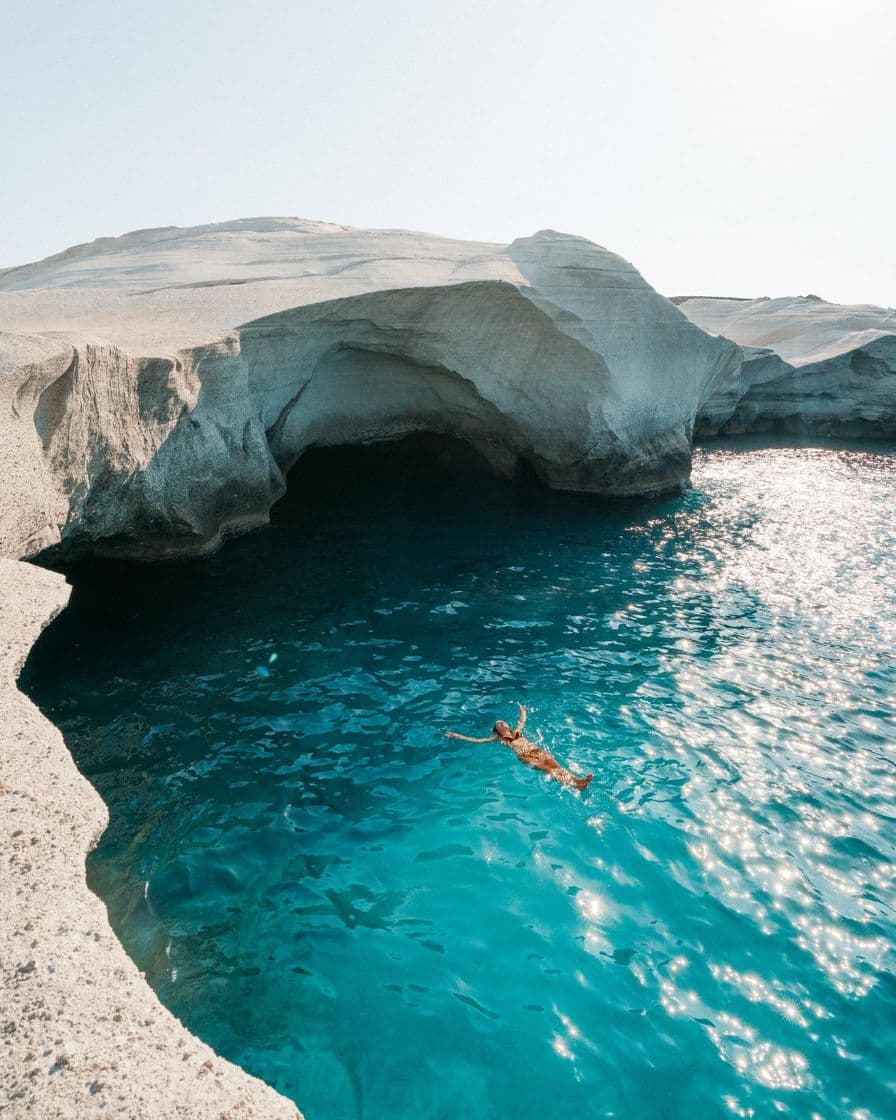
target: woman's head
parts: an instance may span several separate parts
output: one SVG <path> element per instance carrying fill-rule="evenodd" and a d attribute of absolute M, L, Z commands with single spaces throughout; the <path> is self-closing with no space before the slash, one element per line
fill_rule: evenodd
<path fill-rule="evenodd" d="M 506 722 L 498 720 L 493 727 L 493 734 L 502 739 L 512 740 L 514 737 L 514 732 Z"/>

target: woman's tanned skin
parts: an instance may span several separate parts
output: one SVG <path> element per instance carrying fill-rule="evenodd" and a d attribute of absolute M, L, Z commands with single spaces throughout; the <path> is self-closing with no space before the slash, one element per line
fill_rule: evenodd
<path fill-rule="evenodd" d="M 519 718 L 517 726 L 514 730 L 504 721 L 497 721 L 494 726 L 492 735 L 485 738 L 477 738 L 464 735 L 452 731 L 446 732 L 446 737 L 453 738 L 475 743 L 502 742 L 514 752 L 520 761 L 531 767 L 542 771 L 552 778 L 572 788 L 583 790 L 589 785 L 594 775 L 590 773 L 585 776 L 577 776 L 562 766 L 545 750 L 538 747 L 522 737 L 521 733 L 526 721 L 527 710 L 523 705 L 519 705 Z"/>

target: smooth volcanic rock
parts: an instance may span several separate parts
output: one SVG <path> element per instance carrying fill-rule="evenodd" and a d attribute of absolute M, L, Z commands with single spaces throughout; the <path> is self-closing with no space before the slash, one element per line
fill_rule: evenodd
<path fill-rule="evenodd" d="M 896 310 L 870 306 L 833 305 L 815 296 L 797 298 L 744 300 L 689 297 L 675 301 L 690 319 L 705 330 L 738 342 L 744 349 L 744 364 L 734 377 L 719 383 L 716 391 L 699 412 L 697 435 L 769 433 L 878 438 L 896 434 Z"/>
<path fill-rule="evenodd" d="M 465 438 L 504 474 L 524 465 L 551 487 L 608 494 L 634 494 L 677 488 L 688 480 L 694 419 L 704 402 L 741 367 L 741 347 L 708 335 L 650 287 L 627 261 L 581 238 L 547 231 L 501 246 L 461 242 L 400 231 L 364 231 L 270 217 L 192 229 L 144 231 L 93 243 L 0 275 L 0 352 L 8 407 L 0 417 L 0 444 L 14 448 L 10 478 L 18 496 L 11 523 L 0 518 L 0 543 L 7 555 L 29 555 L 53 541 L 81 551 L 149 556 L 203 552 L 227 533 L 265 522 L 291 464 L 310 446 L 374 442 L 423 431 Z"/>

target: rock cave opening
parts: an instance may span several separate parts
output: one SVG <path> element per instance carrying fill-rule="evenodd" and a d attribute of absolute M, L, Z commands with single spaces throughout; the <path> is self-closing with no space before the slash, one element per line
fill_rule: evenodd
<path fill-rule="evenodd" d="M 533 462 L 525 456 L 514 456 L 502 451 L 501 459 L 508 464 L 507 470 L 498 471 L 490 460 L 467 440 L 437 432 L 417 431 L 396 439 L 368 443 L 310 447 L 291 464 L 286 472 L 287 492 L 272 507 L 272 521 L 276 520 L 285 505 L 298 501 L 297 492 L 314 495 L 327 503 L 354 502 L 360 490 L 379 488 L 393 495 L 395 502 L 407 497 L 415 502 L 438 501 L 450 493 L 467 495 L 472 502 L 478 501 L 483 488 L 491 494 L 504 493 L 509 501 L 524 501 L 537 496 L 547 500 L 568 500 L 568 495 L 551 492 L 543 483 Z M 585 495 L 585 503 L 601 504 L 600 499 Z"/>

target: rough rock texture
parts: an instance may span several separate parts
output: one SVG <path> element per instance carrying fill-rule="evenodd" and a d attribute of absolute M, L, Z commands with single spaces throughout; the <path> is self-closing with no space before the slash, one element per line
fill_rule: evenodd
<path fill-rule="evenodd" d="M 736 341 L 744 348 L 744 362 L 734 376 L 719 382 L 715 392 L 699 411 L 697 435 L 771 433 L 877 438 L 896 434 L 896 310 L 870 306 L 833 305 L 815 296 L 801 298 L 744 300 L 690 297 L 675 301 L 691 320 L 708 331 Z"/>
<path fill-rule="evenodd" d="M 741 348 L 698 329 L 621 258 L 581 238 L 545 231 L 505 247 L 459 242 L 400 231 L 358 231 L 289 219 L 256 219 L 188 230 L 153 230 L 81 246 L 40 263 L 0 272 L 0 350 L 7 404 L 0 414 L 0 444 L 16 448 L 12 479 L 25 513 L 0 529 L 6 554 L 29 555 L 54 540 L 70 549 L 142 556 L 200 552 L 216 545 L 222 534 L 262 523 L 284 488 L 284 472 L 307 447 L 391 439 L 419 430 L 465 438 L 504 474 L 525 463 L 550 487 L 621 495 L 676 488 L 688 479 L 693 421 L 703 402 L 741 366 Z"/>
<path fill-rule="evenodd" d="M 18 672 L 40 630 L 67 603 L 68 589 L 62 576 L 23 563 L 0 559 L 0 891 L 0 1115 L 35 1120 L 123 1117 L 146 1118 L 298 1118 L 295 1106 L 196 1039 L 161 1005 L 111 931 L 103 904 L 87 889 L 83 861 L 107 824 L 106 807 L 88 782 L 79 774 L 60 734 L 15 687 Z"/>

